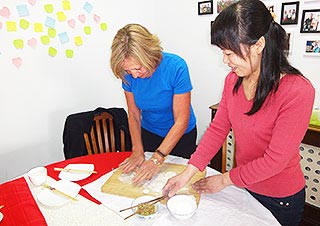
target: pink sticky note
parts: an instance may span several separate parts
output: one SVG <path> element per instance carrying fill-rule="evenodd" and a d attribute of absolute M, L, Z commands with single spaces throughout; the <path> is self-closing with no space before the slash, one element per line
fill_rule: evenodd
<path fill-rule="evenodd" d="M 28 40 L 28 45 L 33 48 L 35 48 L 37 44 L 37 40 L 34 38 L 32 38 Z"/>
<path fill-rule="evenodd" d="M 11 17 L 10 16 L 10 12 L 9 8 L 5 7 L 3 7 L 0 11 L 0 16 L 7 18 Z"/>
<path fill-rule="evenodd" d="M 12 61 L 13 65 L 15 65 L 18 69 L 20 67 L 22 63 L 22 59 L 19 57 L 15 58 L 13 58 Z"/>
<path fill-rule="evenodd" d="M 37 0 L 28 0 L 28 1 L 32 6 L 35 5 L 36 1 Z"/>
<path fill-rule="evenodd" d="M 100 22 L 100 16 L 99 16 L 95 14 L 94 17 L 95 22 L 98 23 Z"/>
<path fill-rule="evenodd" d="M 85 15 L 83 14 L 82 14 L 78 16 L 79 21 L 82 21 L 80 22 L 85 23 L 86 19 Z"/>
<path fill-rule="evenodd" d="M 68 24 L 71 28 L 75 28 L 75 23 L 76 23 L 74 19 L 70 19 L 69 21 L 68 19 Z"/>

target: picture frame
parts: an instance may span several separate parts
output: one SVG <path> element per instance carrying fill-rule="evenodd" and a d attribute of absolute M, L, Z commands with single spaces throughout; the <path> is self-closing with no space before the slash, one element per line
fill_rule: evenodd
<path fill-rule="evenodd" d="M 213 2 L 212 0 L 210 1 L 206 1 L 198 2 L 198 15 L 213 14 Z"/>
<path fill-rule="evenodd" d="M 298 24 L 299 6 L 299 1 L 295 1 L 297 2 L 288 2 L 282 3 L 281 14 L 280 23 L 281 25 Z"/>
<path fill-rule="evenodd" d="M 230 5 L 234 3 L 240 1 L 238 0 L 217 0 L 217 12 L 218 14 L 224 9 Z"/>
<path fill-rule="evenodd" d="M 306 39 L 305 44 L 305 48 L 304 55 L 311 56 L 320 56 L 320 39 Z"/>
<path fill-rule="evenodd" d="M 210 24 L 210 44 L 213 45 L 211 35 L 212 26 L 214 22 L 215 21 L 211 21 Z"/>
<path fill-rule="evenodd" d="M 300 33 L 320 33 L 320 9 L 312 9 L 308 10 L 303 10 L 301 24 Z"/>
<path fill-rule="evenodd" d="M 294 33 L 290 32 L 287 32 L 287 45 L 285 51 L 287 55 L 288 56 L 292 54 L 293 47 Z"/>
<path fill-rule="evenodd" d="M 277 17 L 277 13 L 275 12 L 277 12 L 276 5 L 274 4 L 269 4 L 271 5 L 265 4 L 272 16 L 274 21 L 276 21 Z"/>

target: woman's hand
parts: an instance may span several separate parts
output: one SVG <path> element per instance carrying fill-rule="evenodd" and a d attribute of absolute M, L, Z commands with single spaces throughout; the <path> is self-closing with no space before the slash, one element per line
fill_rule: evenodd
<path fill-rule="evenodd" d="M 123 173 L 129 173 L 137 170 L 137 168 L 141 166 L 145 159 L 144 152 L 132 152 L 131 156 L 123 161 L 119 166 Z"/>
<path fill-rule="evenodd" d="M 151 180 L 153 176 L 157 174 L 159 171 L 160 167 L 153 162 L 152 160 L 148 160 L 143 162 L 140 168 L 136 171 L 136 175 L 134 177 L 132 181 L 132 183 L 136 185 L 140 185 L 144 180 Z"/>
<path fill-rule="evenodd" d="M 176 194 L 177 191 L 183 187 L 190 181 L 194 174 L 196 174 L 199 170 L 194 166 L 189 164 L 183 172 L 169 179 L 164 187 L 162 193 L 171 197 Z"/>
<path fill-rule="evenodd" d="M 192 185 L 193 188 L 199 193 L 214 193 L 218 192 L 227 186 L 232 185 L 232 183 L 229 177 L 229 172 L 226 173 L 217 175 L 210 176 L 199 180 Z"/>

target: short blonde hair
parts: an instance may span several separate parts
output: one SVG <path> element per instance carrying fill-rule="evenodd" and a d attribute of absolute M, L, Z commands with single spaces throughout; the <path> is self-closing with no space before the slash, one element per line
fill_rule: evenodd
<path fill-rule="evenodd" d="M 159 64 L 162 58 L 162 47 L 160 46 L 161 42 L 157 36 L 150 33 L 146 28 L 141 25 L 137 24 L 128 24 L 119 30 L 113 39 L 111 56 L 110 61 L 111 68 L 116 77 L 121 79 L 125 82 L 124 76 L 126 73 L 123 69 L 123 63 L 126 58 L 131 57 L 135 60 L 140 63 L 142 67 L 146 68 L 148 72 L 154 71 Z"/>

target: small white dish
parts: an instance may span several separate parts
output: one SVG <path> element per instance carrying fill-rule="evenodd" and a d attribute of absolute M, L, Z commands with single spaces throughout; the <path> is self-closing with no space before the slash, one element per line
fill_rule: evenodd
<path fill-rule="evenodd" d="M 91 172 L 73 172 L 61 171 L 58 176 L 61 180 L 62 179 L 70 181 L 77 181 L 82 180 L 88 177 L 93 173 Z M 73 169 L 78 170 L 93 171 L 94 169 L 94 164 L 70 164 L 66 166 L 65 169 Z"/>
<path fill-rule="evenodd" d="M 46 182 L 47 178 L 47 169 L 45 167 L 41 166 L 31 169 L 27 174 L 27 175 L 31 183 L 36 186 L 40 186 L 42 184 Z"/>
<path fill-rule="evenodd" d="M 47 188 L 43 188 L 43 189 L 37 196 L 37 200 L 44 205 L 51 207 L 54 207 L 63 205 L 71 201 L 71 199 L 63 196 L 63 195 L 57 193 Z M 65 180 L 60 180 L 50 185 L 54 188 L 70 196 L 75 198 L 78 194 L 81 188 L 81 186 L 73 182 L 72 182 Z"/>
<path fill-rule="evenodd" d="M 146 202 L 150 200 L 154 199 L 157 197 L 146 195 L 145 196 L 141 196 L 137 198 L 133 201 L 131 206 L 134 206 L 144 202 Z M 155 212 L 154 214 L 146 215 L 136 214 L 135 216 L 140 219 L 152 219 L 156 216 L 158 211 L 159 203 L 155 203 L 157 204 L 154 204 L 155 208 Z M 137 211 L 137 207 L 135 208 L 133 208 L 132 211 L 135 212 Z"/>
<path fill-rule="evenodd" d="M 193 216 L 197 209 L 197 205 L 195 197 L 192 195 L 176 195 L 172 197 L 167 201 L 167 207 L 170 213 L 176 218 L 180 220 L 184 220 L 188 219 Z"/>
<path fill-rule="evenodd" d="M 4 216 L 0 211 L 0 222 L 1 222 Z"/>

